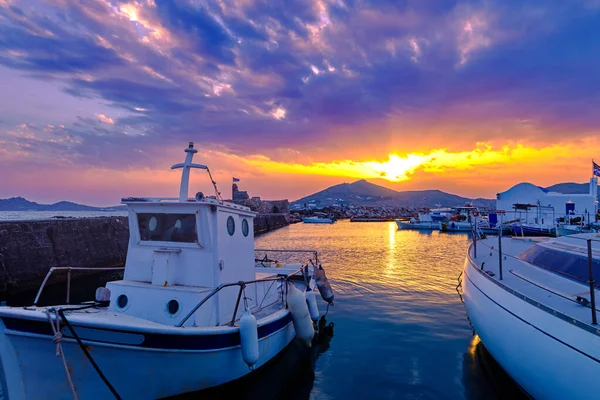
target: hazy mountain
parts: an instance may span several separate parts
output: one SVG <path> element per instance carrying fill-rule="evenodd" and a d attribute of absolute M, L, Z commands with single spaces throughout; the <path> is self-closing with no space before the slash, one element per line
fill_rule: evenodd
<path fill-rule="evenodd" d="M 337 197 L 356 198 L 356 199 L 360 198 L 371 197 L 379 198 L 392 197 L 396 196 L 398 192 L 369 182 L 365 180 L 360 180 L 353 183 L 345 183 L 333 186 L 309 196 L 298 200 L 299 202 L 309 198 L 324 198 L 322 199 Z"/>
<path fill-rule="evenodd" d="M 574 183 L 570 182 L 568 183 L 561 183 L 550 186 L 546 188 L 547 190 L 560 193 L 567 194 L 584 194 L 589 193 L 589 183 Z"/>
<path fill-rule="evenodd" d="M 52 204 L 41 204 L 29 201 L 21 197 L 13 197 L 15 198 L 4 199 L 0 199 L 0 211 L 104 211 L 102 210 L 111 211 L 121 210 L 124 206 L 106 207 L 98 207 L 88 206 L 66 201 L 63 201 Z"/>
<path fill-rule="evenodd" d="M 364 180 L 360 180 L 353 183 L 346 183 L 333 186 L 321 191 L 295 201 L 292 205 L 298 204 L 303 206 L 304 204 L 315 203 L 319 208 L 336 204 L 374 205 L 372 206 L 385 205 L 416 207 L 434 207 L 438 204 L 445 206 L 461 206 L 468 202 L 473 201 L 474 206 L 489 208 L 495 207 L 495 200 L 485 199 L 471 199 L 443 192 L 438 190 L 404 191 L 400 192 L 377 185 Z"/>

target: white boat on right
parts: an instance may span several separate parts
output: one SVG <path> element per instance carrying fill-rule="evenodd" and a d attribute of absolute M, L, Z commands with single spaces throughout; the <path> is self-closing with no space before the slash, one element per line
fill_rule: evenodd
<path fill-rule="evenodd" d="M 588 233 L 555 238 L 493 237 L 475 241 L 469 247 L 461 279 L 464 302 L 472 325 L 491 355 L 527 394 L 538 400 L 581 399 L 599 399 L 600 393 L 594 383 L 600 375 L 600 328 L 597 321 L 595 300 L 600 293 L 594 279 L 600 280 L 600 234 Z"/>

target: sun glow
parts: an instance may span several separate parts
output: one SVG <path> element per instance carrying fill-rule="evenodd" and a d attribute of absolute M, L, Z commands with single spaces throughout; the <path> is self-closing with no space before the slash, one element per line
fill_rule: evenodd
<path fill-rule="evenodd" d="M 378 177 L 396 182 L 409 179 L 409 176 L 414 170 L 427 161 L 427 156 L 415 154 L 409 154 L 404 157 L 394 154 L 390 154 L 388 160 L 383 162 L 378 162 L 374 161 L 370 162 L 364 162 L 363 165 L 378 174 Z"/>
<path fill-rule="evenodd" d="M 305 164 L 280 162 L 262 155 L 239 157 L 239 161 L 254 169 L 271 173 L 334 176 L 363 179 L 381 178 L 393 182 L 409 181 L 416 172 L 435 175 L 452 174 L 455 178 L 475 173 L 484 168 L 491 169 L 516 167 L 530 170 L 544 168 L 545 163 L 559 159 L 561 154 L 568 154 L 572 157 L 588 157 L 587 150 L 598 144 L 594 141 L 582 146 L 564 145 L 555 145 L 538 148 L 521 144 L 509 144 L 497 149 L 486 143 L 477 143 L 475 149 L 465 151 L 453 152 L 446 149 L 434 149 L 428 152 L 415 152 L 402 155 L 393 153 L 388 155 L 387 160 L 368 160 L 364 161 L 342 160 L 327 162 L 314 162 Z"/>

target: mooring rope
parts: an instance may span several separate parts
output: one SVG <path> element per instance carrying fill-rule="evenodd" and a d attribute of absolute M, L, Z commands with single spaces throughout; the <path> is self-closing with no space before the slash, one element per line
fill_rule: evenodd
<path fill-rule="evenodd" d="M 49 310 L 46 310 L 46 314 L 54 335 L 53 341 L 56 345 L 56 357 L 60 356 L 65 370 L 68 382 L 75 400 L 78 400 L 78 397 L 72 378 L 62 347 L 62 341 L 63 337 L 62 333 L 60 329 L 60 320 L 57 309 L 55 311 L 55 315 L 56 327 L 53 321 Z"/>
<path fill-rule="evenodd" d="M 79 345 L 83 352 L 90 362 L 98 374 L 99 376 L 116 399 L 121 400 L 120 396 L 116 390 L 111 384 L 101 370 L 85 346 L 64 314 L 63 309 L 57 309 L 56 312 L 60 316 Z"/>

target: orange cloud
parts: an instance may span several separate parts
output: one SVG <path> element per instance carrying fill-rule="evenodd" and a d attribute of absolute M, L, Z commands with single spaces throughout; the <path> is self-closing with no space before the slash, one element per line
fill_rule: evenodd
<path fill-rule="evenodd" d="M 111 118 L 103 114 L 96 114 L 97 119 L 101 122 L 107 124 L 114 125 L 114 120 Z"/>
<path fill-rule="evenodd" d="M 469 174 L 477 169 L 496 168 L 502 167 L 513 171 L 515 166 L 521 168 L 534 168 L 539 165 L 543 165 L 546 170 L 548 163 L 555 163 L 557 159 L 567 156 L 571 160 L 581 158 L 590 157 L 590 149 L 596 147 L 595 140 L 591 139 L 587 146 L 564 144 L 556 144 L 538 148 L 522 144 L 508 144 L 499 148 L 495 148 L 485 143 L 477 143 L 473 150 L 465 151 L 449 151 L 445 149 L 434 149 L 427 152 L 419 152 L 404 154 L 389 154 L 386 160 L 368 160 L 364 161 L 342 160 L 328 162 L 296 163 L 289 163 L 273 160 L 266 156 L 256 155 L 244 158 L 235 156 L 239 161 L 254 169 L 274 174 L 310 175 L 331 176 L 364 179 L 380 178 L 392 182 L 408 181 L 417 170 L 427 174 L 448 176 Z"/>

